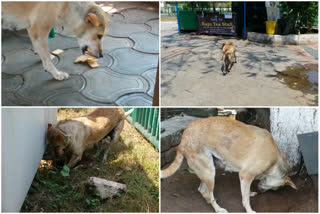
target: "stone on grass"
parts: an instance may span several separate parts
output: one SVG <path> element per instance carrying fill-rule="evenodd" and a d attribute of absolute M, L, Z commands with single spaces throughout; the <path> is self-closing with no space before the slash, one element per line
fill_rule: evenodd
<path fill-rule="evenodd" d="M 121 183 L 116 182 L 96 177 L 90 177 L 88 182 L 90 186 L 91 185 L 94 186 L 96 190 L 99 194 L 102 199 L 111 198 L 122 191 L 127 191 L 126 185 Z"/>

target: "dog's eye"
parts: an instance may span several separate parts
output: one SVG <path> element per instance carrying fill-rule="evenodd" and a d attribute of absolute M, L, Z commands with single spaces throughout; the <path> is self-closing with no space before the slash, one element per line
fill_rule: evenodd
<path fill-rule="evenodd" d="M 101 39 L 102 39 L 103 35 L 98 35 L 98 38 Z"/>

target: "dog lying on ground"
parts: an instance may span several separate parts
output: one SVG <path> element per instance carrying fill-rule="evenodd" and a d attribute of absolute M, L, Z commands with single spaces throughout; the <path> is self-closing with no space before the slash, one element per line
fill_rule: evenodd
<path fill-rule="evenodd" d="M 223 75 L 226 75 L 230 71 L 233 63 L 232 60 L 234 56 L 235 62 L 235 63 L 237 62 L 236 59 L 236 49 L 235 45 L 231 42 L 224 41 L 223 43 L 222 41 L 222 52 L 223 70 Z M 226 71 L 226 63 L 228 60 L 228 68 Z"/>
<path fill-rule="evenodd" d="M 284 185 L 288 185 L 297 190 L 295 185 L 288 176 L 290 169 L 285 156 L 279 150 L 274 142 L 270 133 L 266 130 L 228 118 L 220 117 L 210 117 L 208 118 L 195 121 L 188 125 L 183 134 L 180 145 L 178 147 L 175 159 L 169 167 L 161 171 L 161 177 L 166 178 L 174 174 L 180 166 L 184 158 L 186 158 L 188 165 L 197 175 L 201 181 L 198 190 L 206 200 L 206 201 L 212 205 L 216 212 L 226 212 L 228 211 L 218 205 L 213 194 L 215 182 L 215 163 L 223 166 L 227 171 L 239 172 L 240 183 L 241 185 L 242 203 L 247 212 L 255 212 L 251 209 L 250 202 L 250 197 L 255 196 L 257 192 L 251 192 L 250 188 L 252 181 L 256 179 L 260 180 L 258 187 L 260 191 L 275 190 Z"/>
<path fill-rule="evenodd" d="M 67 25 L 71 28 L 78 39 L 79 45 L 83 53 L 89 48 L 94 56 L 98 57 L 102 57 L 102 41 L 106 30 L 110 22 L 105 12 L 97 5 L 91 2 L 2 2 L 2 28 L 12 30 L 18 30 L 27 29 L 30 38 L 33 45 L 34 51 L 38 53 L 41 59 L 44 69 L 50 72 L 56 80 L 61 80 L 66 79 L 70 76 L 66 72 L 58 71 L 51 61 L 48 46 L 48 36 L 51 29 L 59 22 Z"/>
<path fill-rule="evenodd" d="M 48 149 L 54 157 L 56 156 L 61 157 L 70 153 L 71 158 L 67 164 L 69 168 L 73 167 L 81 160 L 83 153 L 86 149 L 90 148 L 108 135 L 111 135 L 111 142 L 103 157 L 103 162 L 107 161 L 107 155 L 112 144 L 116 142 L 123 128 L 125 119 L 132 113 L 133 109 L 125 113 L 123 109 L 117 108 L 99 108 L 86 116 L 60 121 L 54 127 L 50 124 L 48 125 L 47 138 Z"/>

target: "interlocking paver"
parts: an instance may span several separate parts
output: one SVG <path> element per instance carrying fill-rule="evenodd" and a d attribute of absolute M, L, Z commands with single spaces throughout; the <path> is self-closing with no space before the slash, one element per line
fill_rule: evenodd
<path fill-rule="evenodd" d="M 131 75 L 136 74 L 142 74 L 144 71 L 157 67 L 158 59 L 158 55 L 154 55 L 141 53 L 131 49 L 125 48 L 120 48 L 122 49 L 117 49 L 109 53 L 112 58 L 114 59 L 114 64 L 110 67 L 115 71 L 116 71 L 120 73 Z"/>
<path fill-rule="evenodd" d="M 153 11 L 146 10 L 139 8 L 128 8 L 130 9 L 125 9 L 121 11 L 121 14 L 124 15 L 125 18 L 127 23 L 143 24 L 149 20 L 153 19 L 158 18 L 158 15 Z"/>
<path fill-rule="evenodd" d="M 150 33 L 140 32 L 138 33 L 132 34 L 130 37 L 135 43 L 133 47 L 136 50 L 142 52 L 151 53 L 155 53 L 155 54 L 159 52 L 159 47 L 157 46 L 152 45 L 155 44 L 159 43 L 159 36 Z"/>
<path fill-rule="evenodd" d="M 155 68 L 153 69 L 151 69 L 146 71 L 141 75 L 144 77 L 148 80 L 149 84 L 150 82 L 151 84 L 150 86 L 154 86 L 157 72 L 157 69 Z M 153 97 L 154 91 L 152 87 L 150 87 L 148 91 L 148 93 L 151 97 L 152 95 Z"/>
<path fill-rule="evenodd" d="M 151 33 L 156 34 L 154 35 L 159 35 L 159 19 L 153 19 L 148 21 L 145 23 L 145 24 L 151 27 Z"/>
<path fill-rule="evenodd" d="M 108 35 L 116 37 L 128 37 L 133 34 L 139 32 L 146 32 L 151 30 L 152 29 L 148 26 L 143 24 L 134 24 L 122 22 L 121 21 L 119 22 L 113 22 L 110 26 L 108 30 Z"/>
<path fill-rule="evenodd" d="M 147 92 L 148 88 L 148 84 L 146 80 L 139 76 L 131 76 L 125 75 L 115 72 L 110 69 L 106 68 L 100 68 L 85 72 L 83 75 L 87 81 L 87 87 L 81 92 L 87 97 L 89 97 L 94 100 L 106 103 L 111 103 L 113 102 L 122 95 L 132 93 Z M 130 85 L 130 88 L 127 86 Z"/>
<path fill-rule="evenodd" d="M 78 75 L 72 75 L 71 73 L 71 78 L 64 81 L 57 81 L 53 79 L 51 75 L 47 72 L 39 72 L 39 69 L 34 69 L 27 72 L 24 72 L 23 76 L 24 80 L 24 83 L 20 89 L 16 93 L 30 102 L 30 106 L 34 103 L 41 103 L 46 98 L 55 94 L 60 94 L 68 92 L 73 92 L 81 90 L 85 85 L 85 80 L 82 76 Z"/>
<path fill-rule="evenodd" d="M 117 38 L 108 36 L 104 38 L 103 43 L 104 43 L 103 50 L 104 53 L 107 53 L 115 49 L 120 48 L 132 48 L 134 44 L 133 43 L 129 38 Z"/>
<path fill-rule="evenodd" d="M 98 59 L 99 68 L 93 70 L 85 63 L 74 64 L 74 60 L 82 54 L 76 38 L 71 29 L 61 25 L 55 27 L 55 38 L 48 43 L 50 51 L 61 49 L 65 51 L 58 56 L 54 57 L 53 61 L 57 68 L 70 74 L 70 79 L 62 81 L 54 80 L 51 74 L 44 71 L 40 58 L 34 51 L 26 30 L 15 32 L 2 30 L 2 105 L 42 105 L 65 106 L 136 105 L 152 105 L 152 99 L 157 69 L 159 53 L 158 40 L 159 24 L 157 4 L 145 2 L 147 3 L 132 2 L 128 5 L 116 2 L 108 2 L 103 4 L 107 10 L 112 21 L 107 31 L 107 35 L 103 41 L 103 57 Z"/>
<path fill-rule="evenodd" d="M 152 100 L 151 102 L 150 97 L 145 94 L 140 93 L 142 94 L 135 93 L 135 94 L 126 95 L 118 99 L 116 102 L 119 106 L 150 106 L 152 104 Z"/>
<path fill-rule="evenodd" d="M 42 64 L 40 59 L 38 55 L 37 55 L 30 49 L 18 49 L 20 50 L 11 51 L 7 54 L 5 54 L 5 58 L 3 63 L 2 61 L 2 71 L 9 74 L 20 74 L 33 68 L 33 67 L 37 67 L 42 68 Z M 55 65 L 58 63 L 57 57 L 52 60 Z"/>
<path fill-rule="evenodd" d="M 79 105 L 88 106 L 108 106 L 108 104 L 96 102 L 89 99 L 83 95 L 82 96 L 81 92 L 72 92 L 68 93 L 58 94 L 52 96 L 45 100 L 45 103 L 48 105 L 56 105 L 61 106 L 59 105 L 70 106 L 81 106 Z"/>
<path fill-rule="evenodd" d="M 23 78 L 21 76 L 17 75 L 11 75 L 3 73 L 2 76 L 2 91 L 5 92 L 16 91 L 23 83 Z"/>

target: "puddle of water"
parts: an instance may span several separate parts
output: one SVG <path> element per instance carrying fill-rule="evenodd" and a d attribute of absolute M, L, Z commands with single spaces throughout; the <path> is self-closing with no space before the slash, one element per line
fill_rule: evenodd
<path fill-rule="evenodd" d="M 283 71 L 277 73 L 277 77 L 285 84 L 289 87 L 293 89 L 302 91 L 305 95 L 305 93 L 314 94 L 318 94 L 318 65 L 316 64 L 305 64 L 307 65 L 295 66 L 290 66 L 288 67 Z"/>

